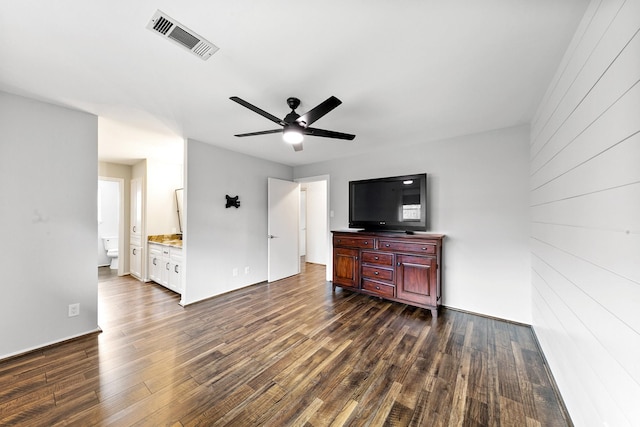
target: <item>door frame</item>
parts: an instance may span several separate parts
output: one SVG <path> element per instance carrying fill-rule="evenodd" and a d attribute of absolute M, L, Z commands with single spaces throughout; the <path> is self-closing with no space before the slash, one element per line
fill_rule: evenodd
<path fill-rule="evenodd" d="M 331 282 L 333 275 L 332 246 L 331 231 L 331 218 L 330 197 L 330 174 L 298 178 L 294 179 L 294 182 L 303 183 L 325 181 L 326 183 L 326 199 L 325 203 L 326 207 L 326 215 L 327 221 L 326 228 L 327 232 L 326 241 L 326 280 Z"/>
<path fill-rule="evenodd" d="M 122 276 L 126 274 L 125 270 L 124 253 L 128 254 L 128 241 L 126 246 L 125 243 L 125 208 L 124 203 L 125 199 L 124 188 L 124 179 L 122 178 L 103 176 L 98 176 L 98 181 L 102 180 L 105 181 L 117 182 L 119 189 L 118 236 L 118 268 L 117 275 Z"/>

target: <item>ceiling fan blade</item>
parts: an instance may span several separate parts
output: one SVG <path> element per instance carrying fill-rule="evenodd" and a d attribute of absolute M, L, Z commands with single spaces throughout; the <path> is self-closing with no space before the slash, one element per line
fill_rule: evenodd
<path fill-rule="evenodd" d="M 239 134 L 233 135 L 237 137 L 242 137 L 260 135 L 270 134 L 277 133 L 282 133 L 282 129 L 277 129 L 273 130 L 269 130 L 247 133 Z"/>
<path fill-rule="evenodd" d="M 282 126 L 286 125 L 283 120 L 259 108 L 236 96 L 233 96 L 229 98 L 235 102 L 247 108 L 276 123 Z"/>
<path fill-rule="evenodd" d="M 314 136 L 331 138 L 349 140 L 353 140 L 355 137 L 355 135 L 327 130 L 314 128 L 307 128 L 303 130 L 303 134 Z"/>
<path fill-rule="evenodd" d="M 297 151 L 302 151 L 303 147 L 303 145 L 301 141 L 300 143 L 296 144 L 291 144 L 294 150 L 294 151 L 299 152 Z"/>
<path fill-rule="evenodd" d="M 296 121 L 299 123 L 303 123 L 304 121 L 304 126 L 308 126 L 310 125 L 328 113 L 342 103 L 337 97 L 332 96 L 312 109 L 299 117 Z"/>

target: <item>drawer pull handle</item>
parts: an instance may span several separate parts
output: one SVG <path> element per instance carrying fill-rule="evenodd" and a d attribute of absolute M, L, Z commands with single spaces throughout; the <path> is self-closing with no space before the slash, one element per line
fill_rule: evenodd
<path fill-rule="evenodd" d="M 377 256 L 374 257 L 375 260 L 379 260 L 379 257 Z"/>
<path fill-rule="evenodd" d="M 375 290 L 380 290 L 380 287 L 378 286 L 374 287 L 377 289 Z"/>
<path fill-rule="evenodd" d="M 368 241 L 365 241 L 364 244 L 367 245 L 368 243 Z"/>
<path fill-rule="evenodd" d="M 376 271 L 375 270 L 374 275 L 379 275 L 379 273 L 380 272 Z"/>
<path fill-rule="evenodd" d="M 422 250 L 427 250 L 427 247 L 422 247 Z"/>
<path fill-rule="evenodd" d="M 337 243 L 341 243 L 341 240 L 339 239 L 338 238 Z"/>
<path fill-rule="evenodd" d="M 178 268 L 180 266 L 176 265 L 175 265 L 174 269 L 175 273 L 179 273 Z"/>
<path fill-rule="evenodd" d="M 156 260 L 157 262 L 157 258 L 154 258 L 153 260 L 153 264 L 154 266 L 157 265 Z"/>
<path fill-rule="evenodd" d="M 166 263 L 166 270 L 169 270 L 170 268 L 170 263 Z"/>
<path fill-rule="evenodd" d="M 385 244 L 385 247 L 390 247 L 390 244 Z"/>
<path fill-rule="evenodd" d="M 133 255 L 136 255 L 136 250 L 134 247 L 132 251 Z"/>

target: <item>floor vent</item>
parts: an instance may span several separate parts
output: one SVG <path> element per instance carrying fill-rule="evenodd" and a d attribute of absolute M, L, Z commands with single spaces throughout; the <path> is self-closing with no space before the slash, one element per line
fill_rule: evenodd
<path fill-rule="evenodd" d="M 168 16 L 158 9 L 147 25 L 148 29 L 166 38 L 180 46 L 188 50 L 193 54 L 204 60 L 209 59 L 219 48 L 199 35 Z"/>

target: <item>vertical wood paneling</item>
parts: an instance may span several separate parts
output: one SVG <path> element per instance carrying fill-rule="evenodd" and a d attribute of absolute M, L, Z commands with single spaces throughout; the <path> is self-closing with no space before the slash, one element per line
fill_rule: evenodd
<path fill-rule="evenodd" d="M 578 425 L 632 426 L 640 419 L 640 318 L 640 174 L 640 0 L 593 0 L 540 106 L 531 130 L 531 196 L 532 304 L 534 328 L 574 422 Z"/>

